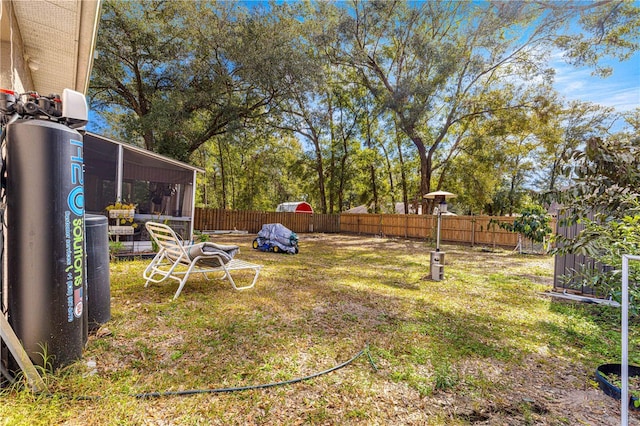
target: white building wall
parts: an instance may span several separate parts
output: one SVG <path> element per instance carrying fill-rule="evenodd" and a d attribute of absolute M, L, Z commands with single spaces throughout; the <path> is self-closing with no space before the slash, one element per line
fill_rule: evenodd
<path fill-rule="evenodd" d="M 0 46 L 0 88 L 5 89 L 12 90 L 18 93 L 23 93 L 33 89 L 33 83 L 30 70 L 25 59 L 24 55 L 22 38 L 18 27 L 12 13 L 11 3 L 6 0 L 0 0 L 0 29 L 3 35 L 3 40 Z"/>

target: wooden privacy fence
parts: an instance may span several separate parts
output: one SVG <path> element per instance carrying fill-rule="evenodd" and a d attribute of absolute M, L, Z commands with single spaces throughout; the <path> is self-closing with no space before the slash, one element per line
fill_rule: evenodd
<path fill-rule="evenodd" d="M 345 232 L 414 238 L 436 239 L 437 230 L 437 216 L 429 215 L 358 214 L 342 214 L 340 218 L 340 232 Z M 470 216 L 461 216 L 445 215 L 441 217 L 440 236 L 441 242 L 504 247 L 514 247 L 519 243 L 517 234 L 502 229 L 496 224 L 489 223 L 493 219 L 503 222 L 513 223 L 514 217 Z"/>
<path fill-rule="evenodd" d="M 603 272 L 612 270 L 611 267 L 600 263 L 588 256 L 580 254 L 567 254 L 554 256 L 554 289 L 557 291 L 566 291 L 573 292 L 585 295 L 599 296 L 596 289 L 588 285 L 590 275 L 597 275 Z M 557 226 L 554 228 L 557 235 L 571 239 L 577 236 L 584 228 L 584 224 L 574 223 L 568 225 L 563 223 L 565 218 L 564 214 L 559 216 Z M 587 217 L 592 220 L 594 219 L 594 214 L 589 214 Z"/>
<path fill-rule="evenodd" d="M 194 229 L 201 231 L 228 230 L 243 230 L 252 233 L 257 233 L 261 228 L 263 224 L 272 223 L 280 223 L 296 233 L 310 233 L 314 232 L 335 233 L 340 232 L 340 216 L 325 214 L 309 214 L 285 212 L 236 211 L 219 209 L 196 208 L 194 212 Z"/>
<path fill-rule="evenodd" d="M 283 212 L 230 211 L 232 210 L 196 208 L 194 214 L 194 229 L 202 231 L 227 230 L 245 230 L 251 233 L 257 233 L 265 223 L 280 223 L 297 233 L 319 232 L 324 233 L 351 233 L 369 235 L 379 235 L 411 238 L 436 239 L 437 216 L 427 215 L 365 214 L 306 214 Z M 501 229 L 498 225 L 490 224 L 491 219 L 513 223 L 514 217 L 468 216 L 444 215 L 441 222 L 441 242 L 514 248 L 519 243 L 517 234 Z M 522 242 L 528 247 L 529 242 Z M 552 229 L 556 226 L 552 223 Z"/>

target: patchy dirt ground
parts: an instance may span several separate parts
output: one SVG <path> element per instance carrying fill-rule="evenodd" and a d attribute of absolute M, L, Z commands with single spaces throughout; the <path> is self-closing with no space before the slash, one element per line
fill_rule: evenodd
<path fill-rule="evenodd" d="M 478 418 L 470 423 L 475 424 L 508 425 L 519 425 L 524 420 L 528 424 L 551 424 L 616 426 L 620 424 L 620 402 L 608 396 L 595 385 L 593 372 L 586 372 L 560 360 L 550 368 L 541 366 L 532 361 L 529 367 L 509 375 L 513 385 L 508 403 L 492 405 L 486 419 Z M 640 424 L 640 416 L 632 412 L 629 424 L 634 425 Z M 549 418 L 555 419 L 549 422 Z"/>

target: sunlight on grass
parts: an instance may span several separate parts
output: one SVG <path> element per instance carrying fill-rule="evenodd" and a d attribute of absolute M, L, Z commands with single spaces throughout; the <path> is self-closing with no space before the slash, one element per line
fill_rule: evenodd
<path fill-rule="evenodd" d="M 421 241 L 334 235 L 301 236 L 299 255 L 264 253 L 250 249 L 250 236 L 218 241 L 241 244 L 243 259 L 265 265 L 255 288 L 236 293 L 226 281 L 191 278 L 177 301 L 172 300 L 178 283 L 151 284 L 147 289 L 141 276 L 145 260 L 111 263 L 112 320 L 102 327 L 100 337 L 91 335 L 82 360 L 47 377 L 53 396 L 34 396 L 28 391 L 6 388 L 1 393 L 0 418 L 8 425 L 53 424 L 359 424 L 466 424 L 486 407 L 492 406 L 496 415 L 523 421 L 562 424 L 562 412 L 534 410 L 513 396 L 525 387 L 527 398 L 547 398 L 540 389 L 592 385 L 592 373 L 597 365 L 619 357 L 618 313 L 609 309 L 554 301 L 540 294 L 550 289 L 553 262 L 550 257 L 517 255 L 509 251 L 486 252 L 476 248 L 448 246 L 444 281 L 435 282 L 428 279 L 430 245 Z M 376 370 L 365 356 L 342 369 L 307 382 L 267 390 L 139 400 L 132 395 L 143 393 L 244 386 L 290 380 L 325 370 L 349 359 L 368 345 Z M 567 370 L 573 379 L 565 383 L 559 372 Z M 87 368 L 87 359 L 96 361 L 96 369 Z M 635 331 L 630 340 L 637 345 L 640 337 Z M 631 360 L 640 361 L 634 352 Z"/>

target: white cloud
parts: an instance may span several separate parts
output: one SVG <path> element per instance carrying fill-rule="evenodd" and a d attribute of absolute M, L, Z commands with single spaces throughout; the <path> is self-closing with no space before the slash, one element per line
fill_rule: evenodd
<path fill-rule="evenodd" d="M 556 56 L 551 64 L 556 72 L 555 82 L 554 86 L 559 93 L 569 100 L 578 100 L 591 102 L 605 106 L 614 108 L 619 112 L 627 111 L 640 106 L 640 54 L 636 54 L 632 59 L 622 63 L 616 61 L 608 63 L 613 67 L 613 74 L 607 78 L 603 78 L 591 75 L 591 69 L 581 68 L 575 68 L 563 62 Z"/>

